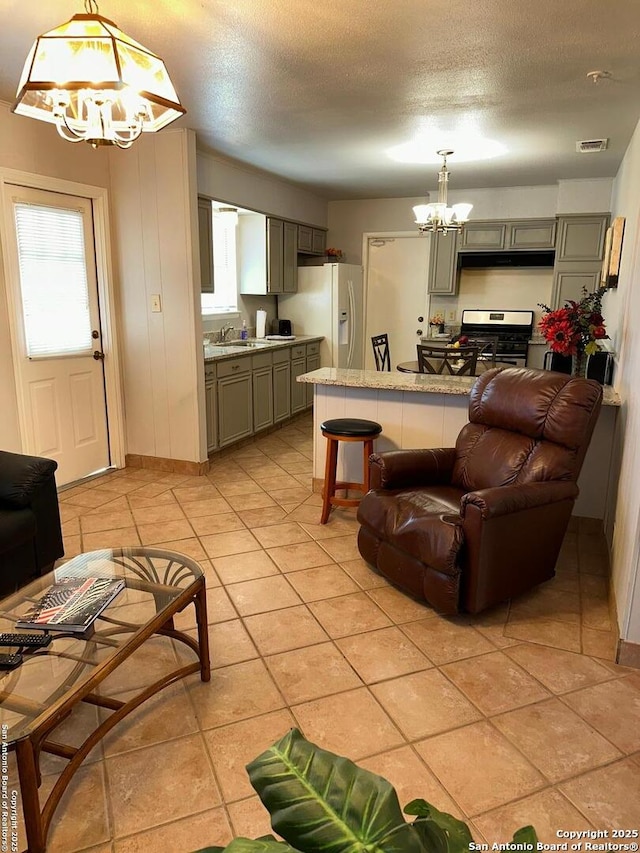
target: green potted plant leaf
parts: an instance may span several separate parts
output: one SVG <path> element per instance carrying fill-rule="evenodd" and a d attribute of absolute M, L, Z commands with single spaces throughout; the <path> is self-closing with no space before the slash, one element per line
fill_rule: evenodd
<path fill-rule="evenodd" d="M 280 740 L 251 762 L 247 767 L 251 783 L 271 815 L 272 828 L 284 841 L 268 836 L 257 839 L 237 838 L 225 847 L 208 847 L 197 853 L 464 853 L 468 853 L 473 840 L 466 824 L 420 799 L 414 800 L 405 807 L 404 812 L 416 818 L 408 823 L 403 816 L 395 789 L 386 779 L 359 767 L 348 759 L 334 754 L 311 743 L 296 729 L 292 729 Z M 534 850 L 537 840 L 535 830 L 529 826 L 518 830 L 513 841 L 532 843 Z"/>

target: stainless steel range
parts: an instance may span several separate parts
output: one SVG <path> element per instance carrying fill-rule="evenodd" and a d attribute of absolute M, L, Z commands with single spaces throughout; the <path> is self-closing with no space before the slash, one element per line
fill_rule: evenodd
<path fill-rule="evenodd" d="M 534 311 L 514 310 L 507 311 L 495 310 L 463 310 L 460 334 L 471 338 L 498 337 L 496 355 L 498 361 L 511 362 L 523 368 L 526 364 L 528 342 L 532 334 L 534 315 Z"/>

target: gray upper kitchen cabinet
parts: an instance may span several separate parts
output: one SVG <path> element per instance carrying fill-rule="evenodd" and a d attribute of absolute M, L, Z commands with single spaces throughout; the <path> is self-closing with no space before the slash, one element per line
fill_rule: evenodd
<path fill-rule="evenodd" d="M 556 250 L 556 262 L 590 262 L 595 263 L 602 262 L 606 232 L 609 222 L 609 214 L 586 215 L 564 216 L 559 217 L 559 237 Z"/>
<path fill-rule="evenodd" d="M 266 292 L 272 294 L 282 293 L 284 288 L 283 282 L 284 274 L 284 252 L 283 247 L 284 221 L 268 217 L 267 222 L 267 273 Z"/>
<path fill-rule="evenodd" d="M 205 364 L 205 396 L 206 418 L 207 454 L 212 452 L 218 447 L 217 436 L 217 408 L 216 367 L 215 363 Z"/>
<path fill-rule="evenodd" d="M 253 402 L 253 430 L 257 432 L 273 424 L 274 401 L 272 357 L 272 353 L 262 353 L 252 357 L 252 380 Z"/>
<path fill-rule="evenodd" d="M 285 293 L 292 293 L 297 292 L 297 258 L 298 236 L 298 227 L 296 224 L 284 221 L 283 226 L 283 286 L 282 291 Z"/>
<path fill-rule="evenodd" d="M 206 293 L 214 293 L 213 268 L 213 244 L 212 221 L 212 207 L 210 199 L 198 196 L 199 255 L 201 279 L 201 292 Z"/>
<path fill-rule="evenodd" d="M 505 222 L 481 222 L 475 221 L 465 225 L 461 234 L 458 247 L 458 251 L 462 252 L 467 251 L 480 251 L 484 250 L 499 251 L 504 249 L 505 245 L 507 226 Z"/>
<path fill-rule="evenodd" d="M 296 224 L 260 214 L 247 214 L 239 216 L 238 231 L 238 270 L 241 295 L 260 295 L 297 292 L 297 260 L 298 228 Z"/>
<path fill-rule="evenodd" d="M 512 221 L 508 222 L 505 249 L 510 250 L 533 250 L 544 249 L 553 250 L 555 246 L 556 232 L 556 219 L 540 220 L 530 219 L 532 220 Z"/>
<path fill-rule="evenodd" d="M 590 293 L 599 287 L 606 232 L 609 222 L 609 214 L 600 214 L 560 216 L 558 220 L 558 237 L 556 249 L 551 307 L 556 308 L 560 307 L 568 300 L 579 301 L 583 295 L 583 287 Z"/>
<path fill-rule="evenodd" d="M 304 225 L 299 225 L 297 235 L 297 252 L 304 254 L 313 254 L 324 255 L 326 248 L 326 230 Z"/>
<path fill-rule="evenodd" d="M 457 235 L 454 231 L 446 234 L 431 234 L 428 283 L 427 289 L 429 293 L 444 295 L 456 295 L 458 287 L 457 252 Z"/>
<path fill-rule="evenodd" d="M 221 448 L 253 434 L 253 409 L 251 363 L 251 356 L 221 362 L 218 366 L 218 392 L 217 396 L 218 408 L 218 443 Z"/>

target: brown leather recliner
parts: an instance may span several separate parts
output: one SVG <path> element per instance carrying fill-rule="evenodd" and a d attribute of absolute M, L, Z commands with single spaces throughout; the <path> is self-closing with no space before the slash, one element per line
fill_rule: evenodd
<path fill-rule="evenodd" d="M 477 379 L 470 394 L 469 423 L 460 431 L 455 448 L 393 451 L 370 456 L 371 488 L 358 507 L 358 547 L 363 558 L 393 583 L 447 615 L 462 611 L 477 613 L 553 577 L 556 562 L 578 491 L 576 482 L 600 409 L 603 389 L 597 382 L 546 371 L 511 368 L 488 370 Z"/>

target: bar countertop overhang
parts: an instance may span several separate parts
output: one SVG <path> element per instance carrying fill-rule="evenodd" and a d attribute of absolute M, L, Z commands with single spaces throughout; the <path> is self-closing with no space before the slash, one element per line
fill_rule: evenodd
<path fill-rule="evenodd" d="M 441 394 L 467 396 L 477 377 L 459 376 L 451 376 L 405 373 L 399 371 L 383 372 L 325 367 L 299 376 L 297 381 L 311 384 L 380 390 Z M 603 406 L 621 406 L 620 396 L 611 386 L 603 386 Z"/>

